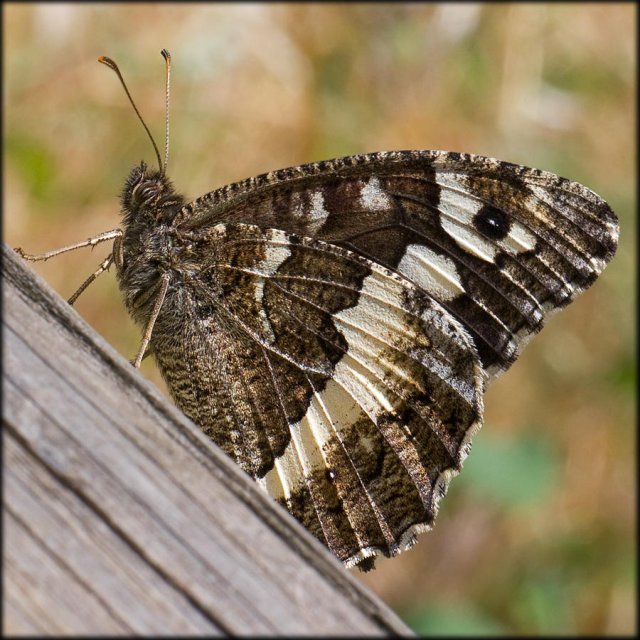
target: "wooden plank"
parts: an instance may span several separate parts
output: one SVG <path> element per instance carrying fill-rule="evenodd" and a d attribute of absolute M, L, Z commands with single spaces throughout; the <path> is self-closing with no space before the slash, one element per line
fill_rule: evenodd
<path fill-rule="evenodd" d="M 92 591 L 82 578 L 70 571 L 64 560 L 49 553 L 47 547 L 34 535 L 27 524 L 17 518 L 7 508 L 4 513 L 4 530 L 7 548 L 12 550 L 5 559 L 5 576 L 11 576 L 12 587 L 5 596 L 21 606 L 29 619 L 28 624 L 36 623 L 38 632 L 65 634 L 76 632 L 91 633 L 91 628 L 99 628 L 110 634 L 130 634 L 131 630 L 115 611 L 111 611 Z M 27 622 L 22 620 L 22 625 L 12 625 L 10 621 L 5 632 L 14 633 Z M 82 607 L 82 615 L 78 617 L 77 608 Z M 27 633 L 36 630 L 26 628 Z"/>
<path fill-rule="evenodd" d="M 46 613 L 56 612 L 51 624 L 59 633 L 79 632 L 72 626 L 79 598 L 88 600 L 79 623 L 89 622 L 90 627 L 79 630 L 83 633 L 91 633 L 96 624 L 107 633 L 152 634 L 156 628 L 156 622 L 160 608 L 163 618 L 186 624 L 190 633 L 215 633 L 208 620 L 197 612 L 193 612 L 181 593 L 177 593 L 164 582 L 155 579 L 156 574 L 104 521 L 94 518 L 90 506 L 76 499 L 74 493 L 67 491 L 65 486 L 16 441 L 9 432 L 4 441 L 5 461 L 7 468 L 4 478 L 6 491 L 15 498 L 5 509 L 9 516 L 6 523 L 7 540 L 17 560 L 25 565 L 23 573 L 29 576 L 47 562 L 54 562 L 56 570 L 51 572 L 53 580 L 57 572 L 64 576 L 65 589 L 55 594 L 55 606 L 40 607 Z M 61 630 L 56 627 L 63 615 L 72 619 Z M 64 531 L 65 535 L 39 537 L 39 533 Z M 30 539 L 33 549 L 19 549 L 25 538 Z M 58 603 L 59 596 L 69 599 L 70 606 Z M 135 616 L 127 612 L 135 602 Z M 41 496 L 49 496 L 45 502 Z"/>
<path fill-rule="evenodd" d="M 411 635 L 410 631 L 386 606 L 360 584 L 317 541 L 262 491 L 181 413 L 119 355 L 5 245 L 3 249 L 3 369 L 5 480 L 4 632 L 9 634 L 44 633 L 142 634 L 381 635 Z"/>

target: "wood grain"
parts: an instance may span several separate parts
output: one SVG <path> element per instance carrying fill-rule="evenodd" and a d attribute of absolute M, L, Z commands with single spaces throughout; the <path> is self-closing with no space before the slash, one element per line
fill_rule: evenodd
<path fill-rule="evenodd" d="M 409 629 L 382 603 L 354 579 L 309 533 L 272 501 L 206 437 L 92 329 L 5 245 L 2 257 L 3 284 L 4 512 L 4 634 L 57 634 L 358 635 L 412 635 Z"/>

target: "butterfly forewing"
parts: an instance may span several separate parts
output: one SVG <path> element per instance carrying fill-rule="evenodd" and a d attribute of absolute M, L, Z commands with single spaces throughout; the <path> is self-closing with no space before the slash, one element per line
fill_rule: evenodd
<path fill-rule="evenodd" d="M 469 332 L 489 377 L 504 371 L 515 360 L 525 342 L 542 327 L 546 314 L 564 306 L 592 283 L 615 251 L 617 240 L 617 220 L 606 203 L 582 185 L 542 171 L 472 155 L 432 151 L 406 151 L 354 156 L 272 172 L 215 191 L 184 207 L 178 219 L 191 228 L 223 221 L 246 222 L 337 243 L 400 273 L 439 301 Z"/>

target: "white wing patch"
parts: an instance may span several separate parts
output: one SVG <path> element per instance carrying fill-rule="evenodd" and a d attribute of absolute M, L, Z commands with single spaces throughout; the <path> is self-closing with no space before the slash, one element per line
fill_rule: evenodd
<path fill-rule="evenodd" d="M 260 486 L 271 496 L 276 499 L 287 499 L 298 490 L 304 483 L 304 473 L 293 441 L 290 441 L 282 455 L 274 460 L 274 467 L 262 478 L 257 479 Z"/>
<path fill-rule="evenodd" d="M 413 244 L 407 247 L 405 253 L 397 268 L 404 275 L 415 284 L 424 289 L 438 299 L 447 301 L 464 292 L 455 263 L 452 259 L 437 253 L 423 245 Z"/>
<path fill-rule="evenodd" d="M 252 271 L 264 277 L 256 278 L 255 283 L 255 298 L 258 303 L 260 323 L 271 338 L 273 338 L 273 332 L 263 306 L 264 289 L 266 278 L 274 275 L 280 266 L 291 254 L 288 244 L 281 243 L 275 244 L 284 238 L 284 233 L 276 230 L 274 230 L 272 234 L 273 243 L 269 243 L 265 244 L 265 257 L 258 263 Z"/>
<path fill-rule="evenodd" d="M 518 222 L 513 222 L 510 228 L 508 235 L 497 243 L 509 254 L 517 254 L 533 250 L 536 245 L 536 236 L 524 226 Z"/>
<path fill-rule="evenodd" d="M 315 233 L 324 223 L 329 215 L 329 211 L 325 208 L 324 197 L 321 191 L 316 191 L 311 194 L 310 220 L 311 218 L 310 230 Z"/>
<path fill-rule="evenodd" d="M 481 236 L 473 225 L 473 218 L 483 206 L 481 202 L 463 193 L 444 187 L 441 191 L 439 205 L 441 226 L 453 239 L 457 244 L 467 252 L 471 253 L 488 262 L 493 262 L 498 251 L 498 247 L 491 241 Z"/>
<path fill-rule="evenodd" d="M 392 207 L 392 202 L 390 197 L 382 188 L 379 180 L 376 176 L 372 176 L 365 186 L 362 189 L 360 194 L 361 206 L 366 210 L 373 211 L 386 210 Z"/>
<path fill-rule="evenodd" d="M 329 216 L 329 212 L 325 206 L 324 197 L 322 192 L 318 190 L 310 193 L 309 200 L 306 199 L 305 194 L 298 192 L 291 193 L 290 212 L 291 217 L 303 223 L 305 227 L 305 233 L 311 235 L 316 235 Z"/>

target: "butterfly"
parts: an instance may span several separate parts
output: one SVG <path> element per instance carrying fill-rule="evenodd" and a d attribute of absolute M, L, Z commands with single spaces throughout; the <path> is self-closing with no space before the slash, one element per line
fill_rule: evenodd
<path fill-rule="evenodd" d="M 508 369 L 546 320 L 592 284 L 617 250 L 618 220 L 606 202 L 588 188 L 554 174 L 472 154 L 438 151 L 391 151 L 346 157 L 274 171 L 222 187 L 190 202 L 174 190 L 152 138 L 160 169 L 151 169 L 143 162 L 131 171 L 121 195 L 123 226 L 67 248 L 28 259 L 43 259 L 66 250 L 113 240 L 113 251 L 70 301 L 113 263 L 128 312 L 143 329 L 143 342 L 134 364 L 152 353 L 178 407 L 347 566 L 372 569 L 375 555 L 393 556 L 414 544 L 417 534 L 432 527 L 442 497 L 470 451 L 472 435 L 481 427 L 485 386 Z M 116 65 L 109 58 L 100 58 L 122 79 Z M 170 56 L 165 50 L 168 86 Z"/>

